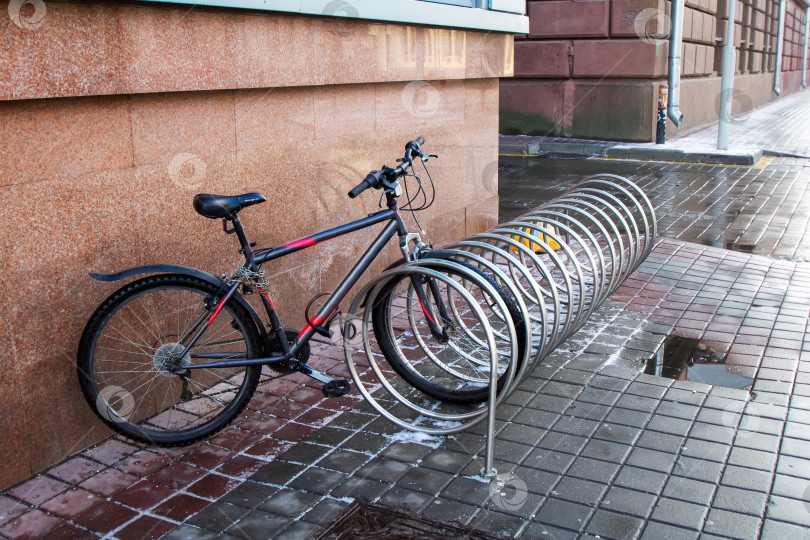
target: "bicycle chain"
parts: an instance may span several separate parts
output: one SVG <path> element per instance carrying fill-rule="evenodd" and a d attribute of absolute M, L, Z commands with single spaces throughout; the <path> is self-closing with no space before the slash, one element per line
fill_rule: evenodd
<path fill-rule="evenodd" d="M 248 287 L 254 287 L 263 292 L 270 286 L 263 270 L 254 271 L 250 270 L 244 266 L 240 266 L 234 273 L 230 281 L 232 283 L 239 282 Z"/>

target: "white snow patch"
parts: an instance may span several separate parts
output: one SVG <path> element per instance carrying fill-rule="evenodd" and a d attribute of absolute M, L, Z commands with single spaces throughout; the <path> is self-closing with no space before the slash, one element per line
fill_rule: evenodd
<path fill-rule="evenodd" d="M 471 476 L 467 476 L 464 478 L 468 478 L 471 480 L 477 481 L 481 483 L 490 484 L 493 478 L 490 478 L 480 475 Z"/>
<path fill-rule="evenodd" d="M 386 437 L 392 442 L 411 443 L 427 446 L 435 449 L 439 447 L 444 440 L 444 437 L 433 436 L 422 432 L 403 431 Z"/>

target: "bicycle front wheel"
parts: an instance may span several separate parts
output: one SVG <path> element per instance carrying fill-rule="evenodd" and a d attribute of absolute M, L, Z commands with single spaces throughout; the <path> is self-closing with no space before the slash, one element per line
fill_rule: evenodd
<path fill-rule="evenodd" d="M 459 404 L 475 404 L 485 402 L 489 397 L 491 362 L 483 321 L 477 319 L 468 303 L 452 288 L 435 280 L 424 288 L 430 304 L 438 314 L 440 303 L 445 306 L 446 318 L 440 322 L 448 336 L 440 340 L 430 332 L 426 319 L 425 306 L 421 305 L 409 276 L 404 274 L 394 278 L 381 289 L 372 307 L 372 324 L 378 347 L 395 372 L 420 392 L 444 402 Z M 498 371 L 498 391 L 502 390 L 507 380 L 507 371 L 511 357 L 510 335 L 505 320 L 509 316 L 515 329 L 518 346 L 518 370 L 525 350 L 525 333 L 522 314 L 508 293 L 481 271 L 463 262 L 453 261 L 475 273 L 480 280 L 492 286 L 507 306 L 508 314 L 501 313 L 495 302 L 484 289 L 452 270 L 440 269 L 447 276 L 463 285 L 486 315 L 486 323 L 492 328 L 500 360 Z M 423 263 L 430 269 L 429 259 Z"/>
<path fill-rule="evenodd" d="M 140 279 L 119 289 L 98 308 L 88 323 L 81 339 L 77 361 L 78 376 L 84 396 L 98 417 L 116 431 L 137 441 L 164 446 L 182 445 L 204 438 L 222 429 L 243 410 L 258 385 L 261 366 L 217 368 L 195 368 L 179 371 L 179 363 L 202 364 L 216 360 L 259 358 L 260 350 L 256 327 L 250 315 L 235 300 L 230 300 L 185 356 L 180 356 L 199 328 L 205 327 L 219 300 L 217 287 L 203 281 L 183 275 L 165 274 Z"/>

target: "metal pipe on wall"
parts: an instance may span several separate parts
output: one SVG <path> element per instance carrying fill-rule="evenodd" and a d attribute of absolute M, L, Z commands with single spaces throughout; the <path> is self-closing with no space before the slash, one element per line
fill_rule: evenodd
<path fill-rule="evenodd" d="M 783 50 L 784 28 L 784 23 L 786 7 L 786 0 L 780 0 L 779 17 L 777 41 L 776 60 L 774 82 L 774 91 L 778 96 L 781 95 L 781 67 Z"/>
<path fill-rule="evenodd" d="M 679 108 L 680 73 L 681 69 L 682 39 L 684 6 L 684 0 L 672 0 L 671 17 L 672 21 L 669 46 L 668 67 L 668 76 L 669 98 L 667 113 L 668 117 L 673 121 L 676 127 L 680 127 L 683 119 L 683 115 Z"/>
<path fill-rule="evenodd" d="M 806 9 L 805 16 L 804 44 L 803 51 L 802 76 L 802 81 L 801 85 L 803 88 L 807 86 L 806 77 L 807 60 L 808 52 L 808 44 L 809 46 L 808 34 L 810 30 L 810 7 Z"/>
<path fill-rule="evenodd" d="M 728 22 L 726 28 L 726 41 L 723 50 L 722 74 L 717 147 L 721 150 L 727 150 L 729 143 L 729 129 L 732 111 L 734 78 L 736 63 L 735 28 L 735 12 L 736 0 L 728 0 Z"/>

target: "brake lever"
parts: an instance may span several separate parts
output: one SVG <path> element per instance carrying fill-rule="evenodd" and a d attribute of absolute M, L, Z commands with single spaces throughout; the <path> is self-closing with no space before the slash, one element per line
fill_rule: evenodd
<path fill-rule="evenodd" d="M 435 154 L 429 154 L 426 156 L 421 156 L 421 158 L 422 162 L 426 162 L 429 161 L 430 158 L 438 158 L 439 156 Z"/>

